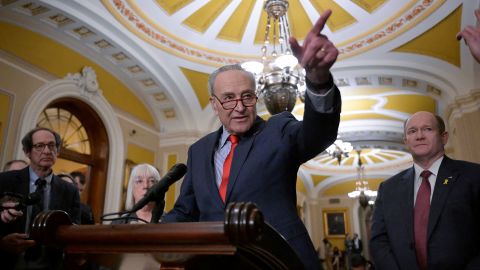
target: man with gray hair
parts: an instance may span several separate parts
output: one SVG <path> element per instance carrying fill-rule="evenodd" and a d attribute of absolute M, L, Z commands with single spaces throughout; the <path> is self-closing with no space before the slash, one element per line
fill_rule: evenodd
<path fill-rule="evenodd" d="M 12 208 L 19 203 L 11 200 L 1 205 L 5 209 L 1 212 L 0 233 L 0 260 L 4 269 L 62 269 L 62 251 L 36 244 L 34 240 L 29 239 L 28 234 L 32 223 L 38 213 L 45 210 L 63 210 L 69 214 L 73 222 L 78 224 L 80 220 L 79 201 L 79 193 L 75 186 L 65 182 L 54 174 L 52 168 L 56 161 L 60 150 L 61 139 L 59 134 L 47 128 L 38 127 L 29 131 L 22 139 L 23 151 L 30 160 L 30 165 L 24 169 L 0 173 L 0 194 L 7 192 L 24 197 L 33 192 L 37 193 L 39 200 L 31 205 L 16 209 Z"/>
<path fill-rule="evenodd" d="M 307 269 L 322 269 L 319 260 L 307 231 L 297 213 L 296 185 L 297 173 L 301 164 L 316 156 L 335 141 L 340 118 L 341 100 L 339 91 L 333 82 L 330 70 L 338 55 L 338 50 L 321 32 L 332 11 L 325 11 L 307 36 L 302 46 L 293 38 L 289 41 L 294 54 L 306 71 L 307 91 L 305 97 L 305 113 L 302 121 L 298 121 L 290 112 L 279 113 L 266 121 L 256 115 L 256 106 L 255 80 L 252 74 L 242 69 L 240 65 L 225 66 L 212 73 L 209 80 L 209 86 L 211 95 L 210 104 L 223 126 L 216 131 L 202 138 L 191 146 L 188 152 L 188 171 L 183 182 L 179 196 L 173 209 L 163 217 L 163 222 L 208 221 L 223 220 L 226 205 L 230 202 L 254 202 L 263 213 L 266 221 L 282 235 L 294 250 Z"/>

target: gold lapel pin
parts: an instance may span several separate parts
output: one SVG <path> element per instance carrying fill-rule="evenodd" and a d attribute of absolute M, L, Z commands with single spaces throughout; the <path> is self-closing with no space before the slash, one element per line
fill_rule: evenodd
<path fill-rule="evenodd" d="M 449 180 L 448 179 L 444 179 L 443 185 L 448 185 Z"/>

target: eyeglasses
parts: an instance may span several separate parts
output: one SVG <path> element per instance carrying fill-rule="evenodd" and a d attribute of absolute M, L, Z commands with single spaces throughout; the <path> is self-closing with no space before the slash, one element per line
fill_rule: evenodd
<path fill-rule="evenodd" d="M 153 178 L 143 179 L 145 178 L 136 178 L 138 179 L 134 179 L 134 184 L 137 185 L 143 186 L 146 183 L 151 186 L 152 185 L 156 184 L 158 181 L 157 179 Z"/>
<path fill-rule="evenodd" d="M 43 152 L 45 149 L 45 147 L 48 147 L 50 151 L 54 152 L 58 149 L 57 148 L 56 144 L 52 142 L 47 144 L 41 143 L 34 144 L 32 147 L 35 151 L 39 152 Z"/>
<path fill-rule="evenodd" d="M 219 102 L 225 110 L 230 110 L 234 109 L 237 105 L 239 100 L 240 101 L 241 101 L 243 106 L 248 107 L 254 106 L 256 104 L 258 97 L 255 95 L 251 94 L 247 94 L 238 99 L 233 99 L 225 101 L 222 102 L 216 95 L 212 94 Z"/>

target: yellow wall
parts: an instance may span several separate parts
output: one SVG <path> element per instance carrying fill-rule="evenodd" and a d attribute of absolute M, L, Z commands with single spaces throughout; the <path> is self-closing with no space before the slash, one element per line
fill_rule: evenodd
<path fill-rule="evenodd" d="M 166 212 L 170 211 L 173 207 L 175 202 L 175 195 L 176 187 L 175 185 L 171 185 L 169 188 L 167 193 L 165 197 L 166 204 L 165 207 L 165 212 Z M 167 158 L 167 165 L 168 169 L 169 169 L 174 165 L 177 163 L 177 155 L 175 154 L 169 154 Z M 163 175 L 165 175 L 166 171 Z"/>
<path fill-rule="evenodd" d="M 126 86 L 110 73 L 94 62 L 80 54 L 50 39 L 26 29 L 3 22 L 0 22 L 0 49 L 19 57 L 35 66 L 48 72 L 61 79 L 69 73 L 80 72 L 84 66 L 90 66 L 96 71 L 97 79 L 105 97 L 112 105 L 117 107 L 137 118 L 142 120 L 148 124 L 154 125 L 154 119 L 142 101 L 129 90 Z"/>
<path fill-rule="evenodd" d="M 155 155 L 154 151 L 149 150 L 140 146 L 133 144 L 129 143 L 131 144 L 128 144 L 127 153 L 127 159 L 128 159 L 137 164 L 144 163 L 149 163 L 147 164 L 155 165 L 154 160 L 155 162 Z"/>

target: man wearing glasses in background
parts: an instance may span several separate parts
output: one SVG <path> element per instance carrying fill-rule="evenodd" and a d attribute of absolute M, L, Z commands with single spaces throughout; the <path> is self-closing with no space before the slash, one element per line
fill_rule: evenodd
<path fill-rule="evenodd" d="M 61 137 L 55 132 L 46 128 L 38 127 L 28 132 L 22 140 L 23 151 L 30 160 L 30 165 L 21 170 L 0 173 L 0 197 L 6 192 L 14 193 L 18 196 L 25 197 L 30 193 L 37 192 L 39 200 L 31 205 L 17 209 L 13 208 L 18 203 L 11 199 L 2 198 L 2 207 L 0 225 L 0 259 L 3 269 L 62 269 L 62 257 L 61 251 L 36 245 L 34 240 L 28 239 L 28 233 L 36 214 L 46 210 L 63 210 L 69 214 L 73 222 L 78 224 L 80 220 L 79 199 L 79 193 L 75 186 L 67 183 L 53 174 L 52 168 L 57 159 L 61 144 Z"/>
<path fill-rule="evenodd" d="M 267 122 L 256 115 L 255 79 L 252 74 L 242 69 L 240 65 L 223 66 L 211 74 L 209 79 L 210 101 L 212 108 L 222 124 L 218 130 L 202 138 L 191 146 L 188 152 L 188 171 L 184 179 L 179 196 L 173 209 L 162 218 L 162 222 L 216 221 L 223 220 L 225 207 L 230 202 L 254 202 L 263 213 L 265 220 L 283 236 L 295 251 L 307 269 L 321 269 L 320 263 L 306 229 L 297 213 L 296 202 L 296 186 L 297 172 L 301 164 L 316 156 L 335 141 L 340 117 L 341 97 L 330 73 L 330 67 L 335 63 L 339 51 L 321 32 L 331 12 L 327 10 L 316 23 L 301 47 L 293 37 L 290 41 L 292 49 L 300 64 L 306 69 L 307 91 L 305 98 L 305 113 L 302 121 L 297 121 L 291 113 L 285 112 L 272 116 Z"/>

